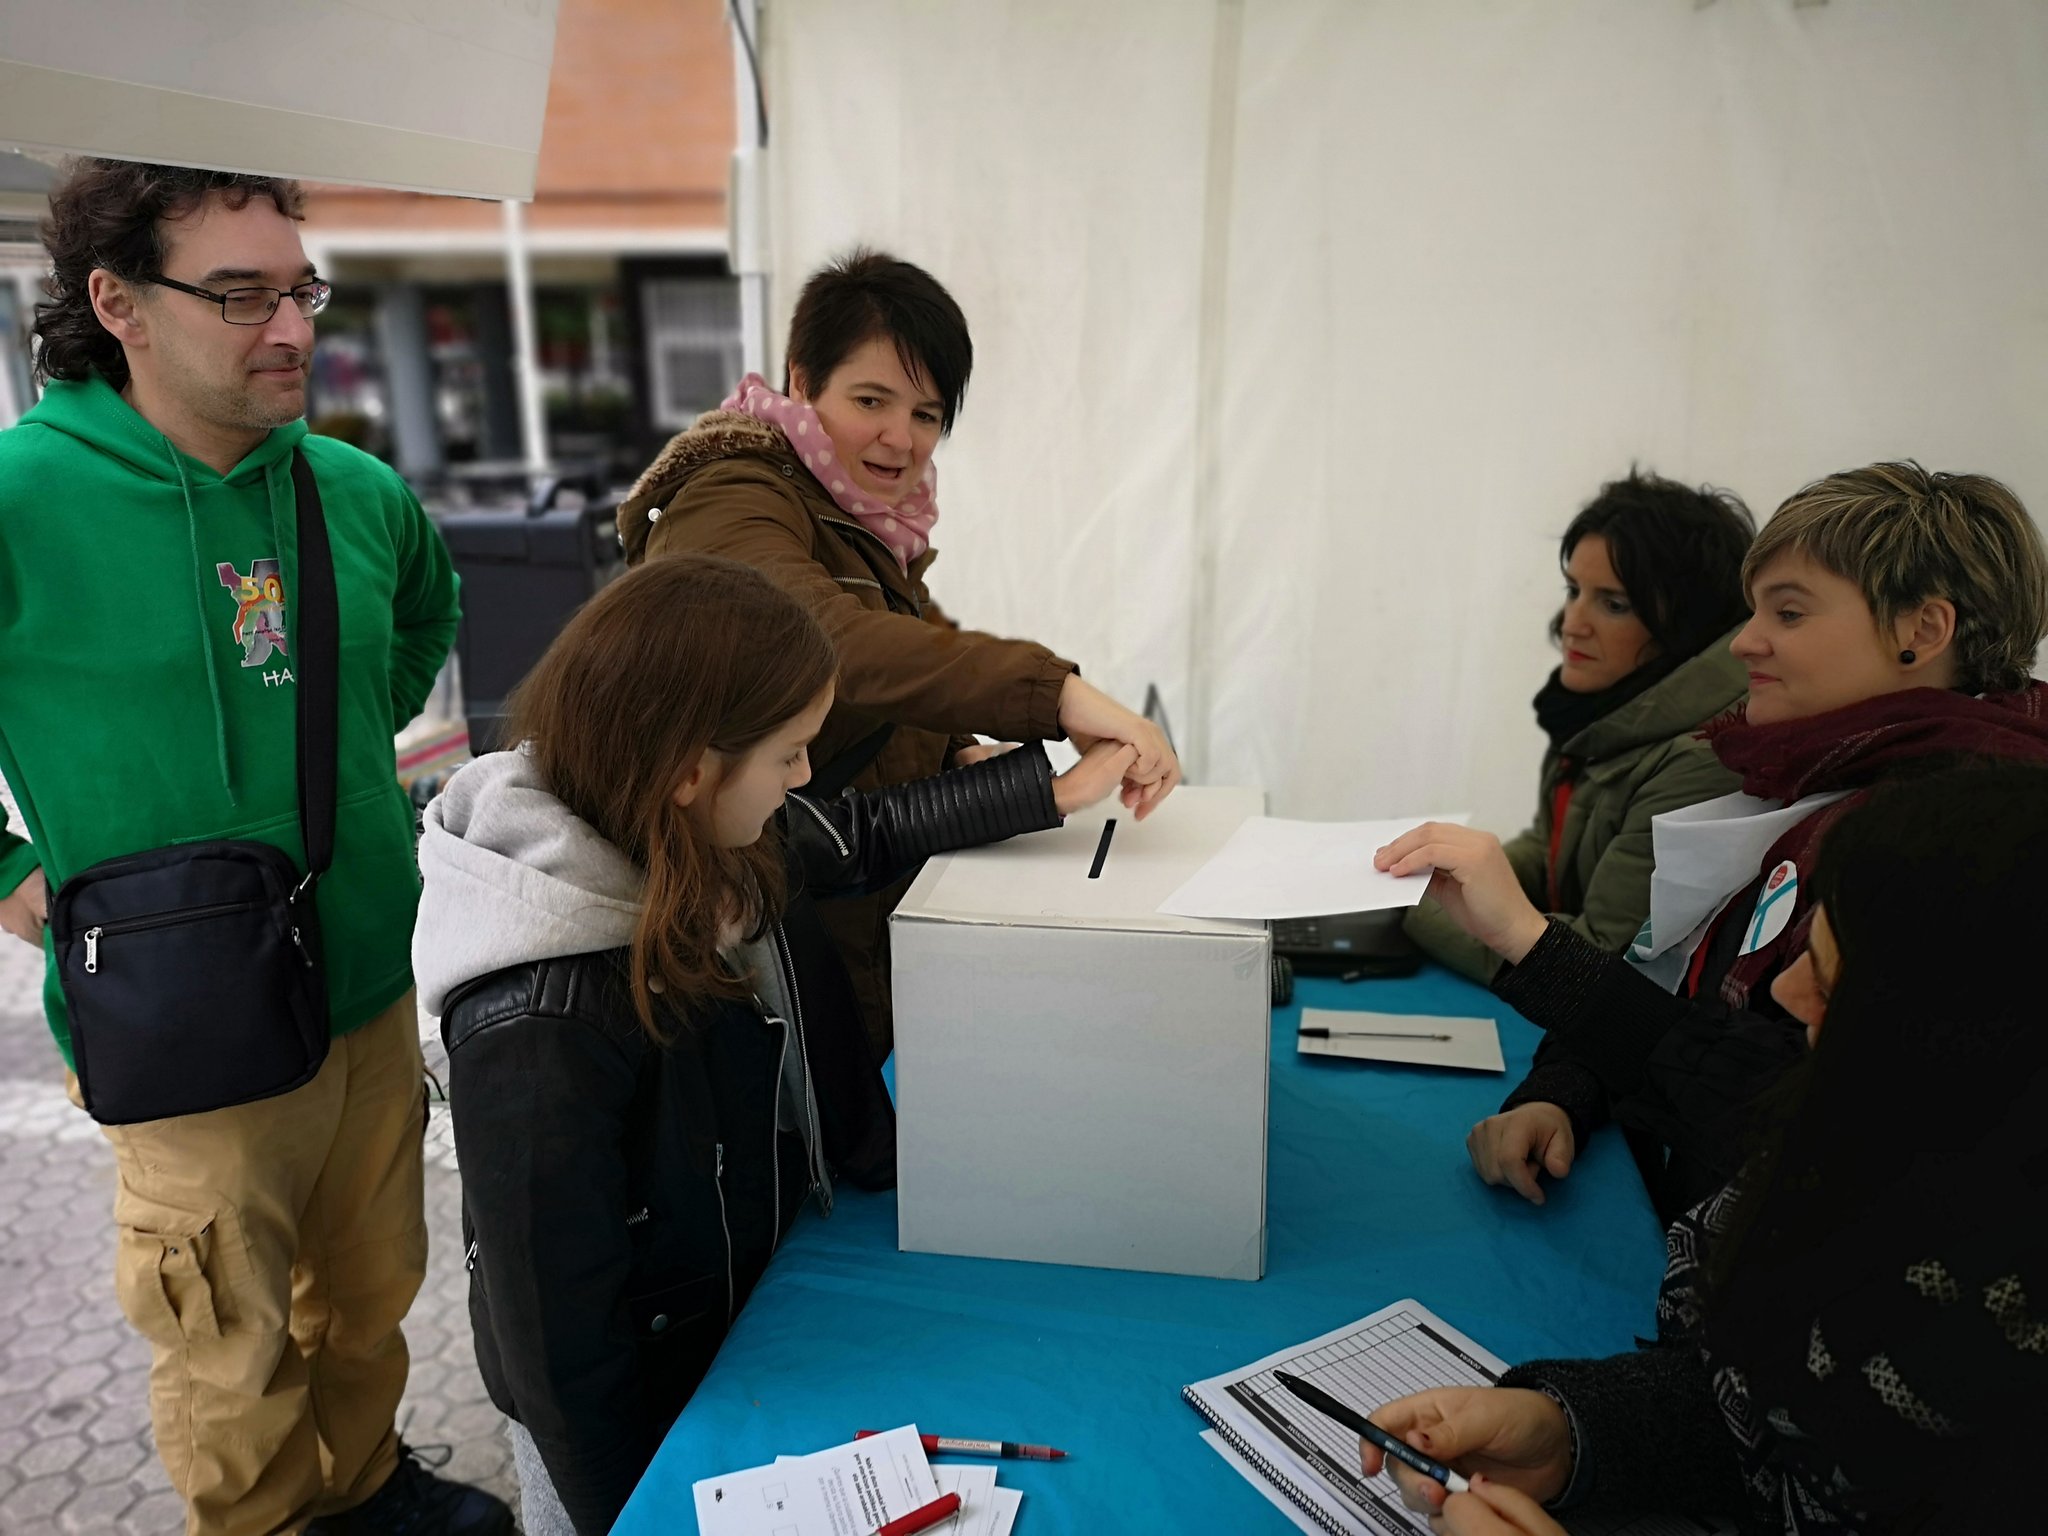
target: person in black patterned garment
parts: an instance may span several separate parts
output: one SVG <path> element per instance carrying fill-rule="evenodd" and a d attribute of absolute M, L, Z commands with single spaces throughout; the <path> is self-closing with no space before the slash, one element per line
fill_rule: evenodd
<path fill-rule="evenodd" d="M 1608 1360 L 1536 1361 L 1512 1369 L 1495 1388 L 1426 1391 L 1380 1408 L 1374 1421 L 1473 1479 L 1472 1492 L 1447 1498 L 1439 1485 L 1396 1467 L 1404 1496 L 1455 1536 L 1551 1536 L 1564 1530 L 1548 1512 L 1619 1514 L 1671 1511 L 1735 1519 L 1753 1535 L 2038 1530 L 2045 1509 L 2027 1464 L 2048 1430 L 2048 1172 L 2048 1038 L 2038 986 L 2038 946 L 2048 931 L 2048 768 L 2010 766 L 1947 771 L 1894 785 L 1838 824 L 1816 869 L 1822 908 L 1804 956 L 1775 983 L 1777 1001 L 1807 1026 L 1812 1054 L 1759 1116 L 1770 1125 L 1736 1182 L 1671 1225 L 1656 1344 Z M 1381 1453 L 1364 1445 L 1361 1464 L 1377 1475 Z"/>

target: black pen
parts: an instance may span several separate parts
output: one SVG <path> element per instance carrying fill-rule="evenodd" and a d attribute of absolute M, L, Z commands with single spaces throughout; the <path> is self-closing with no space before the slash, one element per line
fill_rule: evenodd
<path fill-rule="evenodd" d="M 1469 1492 L 1469 1483 L 1463 1476 L 1406 1444 L 1349 1407 L 1307 1381 L 1277 1370 L 1272 1373 L 1276 1381 L 1298 1399 L 1359 1435 L 1388 1456 L 1400 1461 L 1415 1471 L 1442 1484 L 1449 1494 Z"/>
<path fill-rule="evenodd" d="M 1304 1026 L 1297 1029 L 1298 1036 L 1310 1038 L 1347 1038 L 1406 1039 L 1447 1042 L 1453 1038 L 1450 1034 L 1412 1031 L 1334 1029 L 1318 1026 Z"/>
<path fill-rule="evenodd" d="M 1117 820 L 1112 816 L 1105 821 L 1096 852 L 1088 875 L 1089 879 L 1099 879 L 1111 844 Z"/>

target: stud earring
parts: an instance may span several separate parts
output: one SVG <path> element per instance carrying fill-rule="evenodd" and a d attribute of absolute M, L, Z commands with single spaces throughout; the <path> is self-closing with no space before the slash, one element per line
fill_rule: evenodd
<path fill-rule="evenodd" d="M 1898 654 L 1901 664 L 1911 666 L 1917 659 L 1916 652 L 1911 649 L 1904 649 Z"/>

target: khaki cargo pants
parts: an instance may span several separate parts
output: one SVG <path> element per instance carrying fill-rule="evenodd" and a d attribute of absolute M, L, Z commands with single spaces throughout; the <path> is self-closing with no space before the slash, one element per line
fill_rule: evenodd
<path fill-rule="evenodd" d="M 159 1455 L 187 1506 L 187 1536 L 259 1536 L 299 1532 L 310 1517 L 350 1508 L 376 1491 L 397 1465 L 395 1417 L 409 1366 L 400 1326 L 423 1279 L 426 1253 L 422 1176 L 422 1071 L 413 992 L 334 1045 L 315 1080 L 288 1094 L 208 1113 L 103 1129 L 116 1154 L 117 1292 L 123 1312 L 152 1345 L 151 1413 Z"/>

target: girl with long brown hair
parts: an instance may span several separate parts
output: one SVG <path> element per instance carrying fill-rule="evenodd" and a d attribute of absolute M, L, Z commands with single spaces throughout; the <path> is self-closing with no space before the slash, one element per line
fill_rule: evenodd
<path fill-rule="evenodd" d="M 796 793 L 810 777 L 807 749 L 833 704 L 835 653 L 817 621 L 760 573 L 722 558 L 683 557 L 646 564 L 605 590 L 573 619 L 521 688 L 511 711 L 518 748 L 466 766 L 429 809 L 420 857 L 426 885 L 414 948 L 421 992 L 448 1045 L 477 1358 L 493 1400 L 511 1418 L 528 1531 L 606 1532 L 797 1214 L 811 1197 L 829 1214 L 835 1177 L 873 1188 L 893 1181 L 893 1115 L 840 964 L 808 916 L 806 895 L 857 892 L 892 881 L 934 852 L 1044 828 L 1119 787 L 1134 750 L 1103 742 L 1057 779 L 1040 751 L 1014 752 L 941 777 L 821 802 Z"/>

